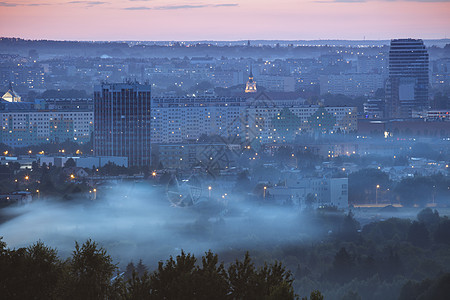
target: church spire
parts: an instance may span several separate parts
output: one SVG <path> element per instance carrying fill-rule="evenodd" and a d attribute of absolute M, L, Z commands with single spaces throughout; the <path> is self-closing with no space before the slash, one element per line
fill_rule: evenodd
<path fill-rule="evenodd" d="M 246 85 L 245 92 L 246 93 L 253 93 L 257 92 L 256 83 L 253 79 L 252 67 L 252 63 L 250 66 L 250 68 L 249 79 Z"/>

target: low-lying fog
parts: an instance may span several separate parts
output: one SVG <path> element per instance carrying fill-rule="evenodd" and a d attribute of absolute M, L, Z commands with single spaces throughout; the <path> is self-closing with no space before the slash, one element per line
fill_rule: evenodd
<path fill-rule="evenodd" d="M 94 201 L 67 201 L 63 203 L 50 201 L 39 201 L 23 206 L 5 208 L 3 213 L 14 217 L 0 225 L 0 235 L 11 249 L 26 246 L 40 240 L 50 246 L 57 248 L 62 257 L 68 257 L 74 249 L 74 241 L 83 242 L 90 237 L 107 249 L 115 261 L 122 267 L 132 260 L 135 261 L 141 258 L 148 264 L 179 254 L 181 249 L 201 255 L 210 248 L 215 252 L 253 249 L 259 245 L 278 245 L 295 241 L 304 242 L 314 240 L 317 235 L 314 229 L 306 222 L 302 222 L 302 216 L 298 210 L 290 206 L 283 206 L 250 204 L 246 201 L 228 196 L 224 199 L 214 193 L 211 198 L 205 196 L 197 205 L 186 207 L 172 207 L 164 191 L 148 186 L 137 187 L 123 184 L 112 189 Z M 417 211 L 403 217 L 414 218 Z M 355 216 L 362 215 L 356 209 Z"/>

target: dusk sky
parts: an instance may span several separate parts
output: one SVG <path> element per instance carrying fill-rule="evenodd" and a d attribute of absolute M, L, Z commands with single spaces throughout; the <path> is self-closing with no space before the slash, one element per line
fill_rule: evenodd
<path fill-rule="evenodd" d="M 34 39 L 81 40 L 207 40 L 286 39 L 387 39 L 404 37 L 421 38 L 447 38 L 450 33 L 450 1 L 442 0 L 403 1 L 389 0 L 225 0 L 194 1 L 174 0 L 165 1 L 157 0 L 116 0 L 94 1 L 4 0 L 0 5 L 0 36 Z"/>

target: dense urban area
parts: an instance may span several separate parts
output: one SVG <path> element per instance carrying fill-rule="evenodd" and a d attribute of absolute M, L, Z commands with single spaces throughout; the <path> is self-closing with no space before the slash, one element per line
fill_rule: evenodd
<path fill-rule="evenodd" d="M 206 299 L 446 299 L 450 291 L 450 40 L 395 39 L 384 41 L 329 41 L 139 42 L 80 42 L 0 38 L 0 238 L 0 292 L 9 299 Z"/>

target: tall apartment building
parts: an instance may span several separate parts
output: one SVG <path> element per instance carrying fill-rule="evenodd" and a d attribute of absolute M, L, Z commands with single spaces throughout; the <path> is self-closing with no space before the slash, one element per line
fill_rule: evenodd
<path fill-rule="evenodd" d="M 422 40 L 418 39 L 397 39 L 391 41 L 389 56 L 389 78 L 386 84 L 386 111 L 388 116 L 392 118 L 401 117 L 410 117 L 413 110 L 427 109 L 429 106 L 429 95 L 428 91 L 429 83 L 429 55 Z"/>
<path fill-rule="evenodd" d="M 95 155 L 104 156 L 123 156 L 128 157 L 128 162 L 130 166 L 145 166 L 150 165 L 151 160 L 150 145 L 151 96 L 151 85 L 142 85 L 136 82 L 127 82 L 125 83 L 103 84 L 94 88 L 94 149 Z"/>

